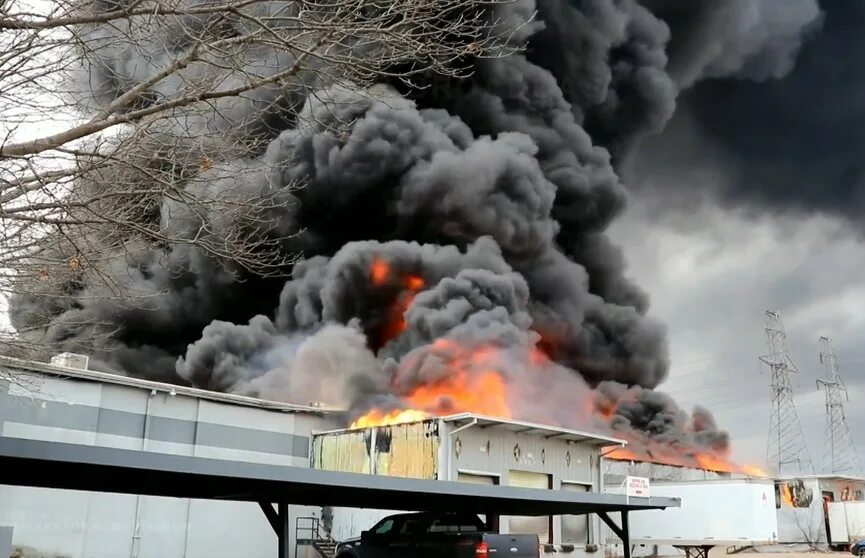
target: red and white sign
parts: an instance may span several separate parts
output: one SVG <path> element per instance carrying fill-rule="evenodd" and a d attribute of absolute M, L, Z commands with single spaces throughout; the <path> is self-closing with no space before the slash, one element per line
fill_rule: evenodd
<path fill-rule="evenodd" d="M 642 497 L 646 498 L 650 497 L 650 483 L 648 478 L 627 476 L 625 480 L 626 495 L 629 497 Z"/>

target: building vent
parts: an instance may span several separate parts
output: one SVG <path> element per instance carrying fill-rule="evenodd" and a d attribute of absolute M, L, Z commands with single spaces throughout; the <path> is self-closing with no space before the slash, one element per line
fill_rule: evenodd
<path fill-rule="evenodd" d="M 51 364 L 68 368 L 84 370 L 88 370 L 89 360 L 89 356 L 67 352 L 53 356 L 50 360 Z"/>

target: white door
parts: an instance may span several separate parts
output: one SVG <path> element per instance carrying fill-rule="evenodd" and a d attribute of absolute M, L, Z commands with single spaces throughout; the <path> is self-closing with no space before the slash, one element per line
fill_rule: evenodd
<path fill-rule="evenodd" d="M 551 516 L 530 517 L 512 516 L 508 518 L 508 532 L 514 534 L 537 534 L 541 544 L 551 544 L 550 534 Z M 511 486 L 544 490 L 550 490 L 550 478 L 549 474 L 523 471 L 511 470 L 508 476 L 509 485 Z M 538 497 L 543 499 L 543 494 Z"/>

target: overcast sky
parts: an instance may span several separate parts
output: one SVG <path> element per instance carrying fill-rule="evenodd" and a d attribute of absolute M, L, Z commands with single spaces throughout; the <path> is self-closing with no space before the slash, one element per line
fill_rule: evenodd
<path fill-rule="evenodd" d="M 668 324 L 673 368 L 664 387 L 688 410 L 697 402 L 714 410 L 720 425 L 731 432 L 736 457 L 751 462 L 765 462 L 770 400 L 769 378 L 757 357 L 765 351 L 764 314 L 767 309 L 781 311 L 787 331 L 790 351 L 801 373 L 793 379 L 799 413 L 815 465 L 824 457 L 823 434 L 824 430 L 823 393 L 816 391 L 816 379 L 823 371 L 818 361 L 817 338 L 824 334 L 832 337 L 852 402 L 847 406 L 855 446 L 865 450 L 865 431 L 856 425 L 865 423 L 865 410 L 859 401 L 865 390 L 865 346 L 862 335 L 865 318 L 865 245 L 850 227 L 831 217 L 754 215 L 726 209 L 708 199 L 687 209 L 666 204 L 657 194 L 636 194 L 627 215 L 615 224 L 613 234 L 627 254 L 632 274 L 652 296 L 654 315 Z"/>

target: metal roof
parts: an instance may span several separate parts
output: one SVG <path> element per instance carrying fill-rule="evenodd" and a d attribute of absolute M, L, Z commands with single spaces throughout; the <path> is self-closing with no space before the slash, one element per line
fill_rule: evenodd
<path fill-rule="evenodd" d="M 675 498 L 637 498 L 614 494 L 481 485 L 446 481 L 424 480 L 337 472 L 306 468 L 242 462 L 132 450 L 0 437 L 0 484 L 190 498 L 267 502 L 320 506 L 336 506 L 394 510 L 447 511 L 459 510 L 468 512 L 534 516 L 656 509 L 680 506 L 680 500 Z"/>
<path fill-rule="evenodd" d="M 565 440 L 601 446 L 615 445 L 624 446 L 628 443 L 624 440 L 603 435 L 548 425 L 508 419 L 485 416 L 471 413 L 461 413 L 440 418 L 445 422 L 452 422 L 458 425 L 468 424 L 476 421 L 477 425 L 481 428 L 488 428 L 508 431 L 521 434 L 533 434 L 552 439 Z"/>
<path fill-rule="evenodd" d="M 431 416 L 423 419 L 403 422 L 397 424 L 413 424 L 440 421 L 462 426 L 474 423 L 480 428 L 502 430 L 520 434 L 531 434 L 545 437 L 550 439 L 565 440 L 599 446 L 609 446 L 614 445 L 623 446 L 628 443 L 624 440 L 603 435 L 575 430 L 549 425 L 482 415 L 471 413 L 460 413 L 446 416 Z M 314 435 L 326 435 L 339 434 L 345 432 L 368 430 L 378 428 L 378 425 L 358 428 L 347 428 L 315 432 Z"/>
<path fill-rule="evenodd" d="M 21 370 L 27 372 L 106 383 L 116 384 L 140 388 L 148 390 L 217 401 L 231 404 L 247 406 L 285 412 L 303 412 L 316 413 L 339 412 L 343 411 L 324 406 L 304 405 L 293 404 L 213 391 L 142 379 L 99 371 L 71 368 L 49 363 L 25 360 L 0 355 L 0 367 Z"/>

